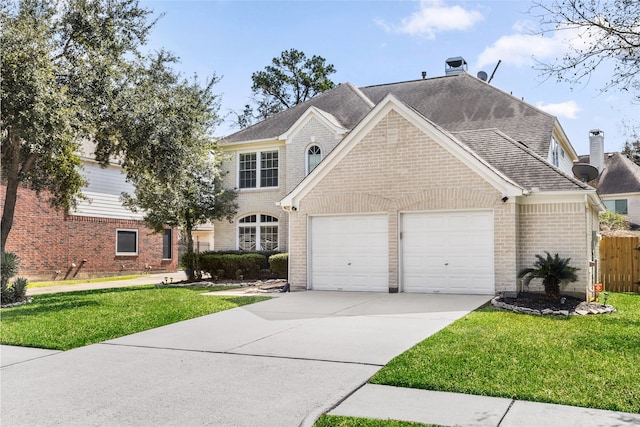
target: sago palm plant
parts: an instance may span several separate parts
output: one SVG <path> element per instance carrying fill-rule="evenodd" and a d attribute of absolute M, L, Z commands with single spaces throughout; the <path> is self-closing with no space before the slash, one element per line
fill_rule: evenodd
<path fill-rule="evenodd" d="M 545 250 L 546 258 L 538 254 L 536 256 L 537 260 L 534 264 L 534 268 L 526 268 L 521 270 L 518 274 L 518 278 L 522 278 L 525 285 L 528 285 L 531 279 L 536 278 L 541 278 L 544 286 L 546 297 L 550 300 L 557 301 L 560 297 L 560 284 L 564 282 L 573 282 L 577 280 L 577 276 L 575 272 L 580 269 L 569 266 L 570 258 L 560 258 L 557 253 L 553 256 Z"/>

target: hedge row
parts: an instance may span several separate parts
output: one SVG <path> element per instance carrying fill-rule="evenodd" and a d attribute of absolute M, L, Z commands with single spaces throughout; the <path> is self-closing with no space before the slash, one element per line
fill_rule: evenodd
<path fill-rule="evenodd" d="M 284 254 L 271 251 L 269 252 L 263 252 L 249 253 L 237 251 L 230 251 L 218 252 L 208 251 L 195 255 L 198 256 L 197 264 L 200 271 L 218 279 L 250 279 L 286 278 L 288 270 L 288 254 Z M 184 258 L 181 263 L 184 267 Z"/>

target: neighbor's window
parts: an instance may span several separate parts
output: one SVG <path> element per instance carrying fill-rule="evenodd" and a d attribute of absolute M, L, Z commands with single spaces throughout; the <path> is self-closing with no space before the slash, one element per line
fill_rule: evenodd
<path fill-rule="evenodd" d="M 238 185 L 240 189 L 253 188 L 278 187 L 278 177 L 279 167 L 278 150 L 271 151 L 248 153 L 243 153 L 239 154 L 238 174 Z"/>
<path fill-rule="evenodd" d="M 606 208 L 611 212 L 624 215 L 628 215 L 628 208 L 627 199 L 618 199 L 616 200 L 604 200 L 603 202 Z"/>
<path fill-rule="evenodd" d="M 308 148 L 307 153 L 307 162 L 306 166 L 307 168 L 306 173 L 308 174 L 320 163 L 322 156 L 321 148 L 317 145 L 313 145 Z"/>
<path fill-rule="evenodd" d="M 242 218 L 238 221 L 238 249 L 246 251 L 271 250 L 276 250 L 278 247 L 278 219 L 270 215 L 249 215 Z"/>
<path fill-rule="evenodd" d="M 172 259 L 172 230 L 170 229 L 166 229 L 164 230 L 163 239 L 163 253 L 162 258 L 166 260 Z"/>
<path fill-rule="evenodd" d="M 138 255 L 138 230 L 116 230 L 116 255 Z"/>
<path fill-rule="evenodd" d="M 551 145 L 552 157 L 552 161 L 553 165 L 558 166 L 559 166 L 559 152 L 560 148 L 558 143 L 556 139 L 552 137 Z"/>

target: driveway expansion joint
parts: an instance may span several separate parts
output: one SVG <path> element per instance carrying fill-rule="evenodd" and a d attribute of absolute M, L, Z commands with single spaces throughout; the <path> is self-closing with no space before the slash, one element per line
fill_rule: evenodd
<path fill-rule="evenodd" d="M 372 363 L 364 362 L 346 361 L 326 359 L 284 356 L 246 353 L 231 351 L 220 351 L 204 350 L 164 347 L 139 345 L 123 344 L 106 342 L 102 342 L 95 345 L 104 345 L 118 347 L 125 347 L 158 350 L 163 350 L 187 352 L 198 353 L 213 354 L 235 356 L 233 355 L 241 356 L 276 359 L 305 361 L 331 363 L 348 365 L 369 366 L 381 368 L 385 365 L 383 364 Z"/>
<path fill-rule="evenodd" d="M 509 412 L 516 401 L 513 399 L 512 399 L 508 406 L 506 410 L 499 421 L 496 427 L 500 427 L 501 424 Z"/>

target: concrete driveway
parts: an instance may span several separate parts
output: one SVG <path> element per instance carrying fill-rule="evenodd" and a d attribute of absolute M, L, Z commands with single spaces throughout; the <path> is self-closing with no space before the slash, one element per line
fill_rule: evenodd
<path fill-rule="evenodd" d="M 310 423 L 361 385 L 391 359 L 489 300 L 489 296 L 472 296 L 323 292 L 288 293 L 271 300 L 167 326 L 66 352 L 48 352 L 35 355 L 32 350 L 2 347 L 1 395 L 2 425 L 20 426 L 25 425 L 139 425 L 296 426 Z"/>

